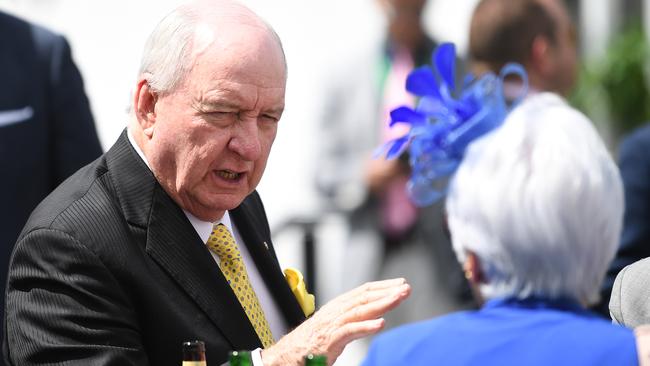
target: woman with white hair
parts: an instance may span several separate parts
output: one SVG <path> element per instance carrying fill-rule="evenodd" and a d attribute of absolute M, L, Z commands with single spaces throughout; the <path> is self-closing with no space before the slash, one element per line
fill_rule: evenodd
<path fill-rule="evenodd" d="M 617 246 L 623 214 L 622 183 L 616 166 L 589 120 L 556 95 L 545 93 L 528 97 L 512 111 L 498 127 L 468 143 L 449 185 L 446 204 L 449 226 L 454 249 L 470 283 L 485 304 L 477 311 L 460 312 L 395 329 L 376 338 L 363 365 L 637 365 L 637 353 L 633 331 L 610 323 L 590 313 L 585 307 L 598 299 L 600 285 Z M 412 161 L 419 161 L 419 156 L 411 156 Z"/>

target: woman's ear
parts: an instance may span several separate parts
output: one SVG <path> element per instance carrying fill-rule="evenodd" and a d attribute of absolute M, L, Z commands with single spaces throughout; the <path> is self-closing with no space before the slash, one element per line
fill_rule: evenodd
<path fill-rule="evenodd" d="M 480 261 L 475 253 L 471 251 L 467 251 L 466 258 L 463 267 L 465 274 L 465 276 L 470 283 L 471 284 L 478 285 L 483 283 L 487 283 L 485 278 L 481 269 Z"/>
<path fill-rule="evenodd" d="M 487 281 L 481 269 L 480 261 L 478 257 L 475 253 L 471 251 L 466 251 L 466 258 L 463 264 L 464 273 L 466 278 L 468 282 L 472 293 L 478 304 L 482 304 L 484 300 L 479 287 L 481 284 L 485 284 Z"/>
<path fill-rule="evenodd" d="M 153 137 L 154 127 L 156 120 L 155 106 L 159 95 L 151 88 L 148 81 L 143 77 L 138 83 L 134 95 L 133 105 L 136 118 L 140 127 L 146 136 L 149 138 Z"/>

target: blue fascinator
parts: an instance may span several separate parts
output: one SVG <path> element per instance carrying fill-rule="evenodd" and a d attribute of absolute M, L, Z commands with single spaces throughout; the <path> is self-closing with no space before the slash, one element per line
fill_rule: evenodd
<path fill-rule="evenodd" d="M 386 159 L 393 159 L 408 151 L 412 174 L 407 185 L 407 190 L 412 201 L 419 206 L 431 205 L 446 194 L 448 178 L 456 171 L 462 160 L 466 149 L 471 142 L 501 125 L 509 111 L 522 100 L 528 89 L 528 82 L 526 72 L 520 64 L 506 64 L 498 76 L 490 72 L 477 78 L 468 74 L 461 89 L 456 92 L 455 79 L 455 65 L 456 55 L 454 43 L 443 43 L 432 54 L 432 66 L 425 66 L 417 68 L 408 75 L 406 82 L 406 90 L 419 97 L 415 107 L 402 106 L 390 111 L 390 126 L 400 123 L 409 125 L 409 132 L 403 136 L 389 141 L 378 149 L 376 156 L 386 155 Z M 504 95 L 504 79 L 509 76 L 515 76 L 521 79 L 523 84 L 516 99 L 508 103 Z"/>

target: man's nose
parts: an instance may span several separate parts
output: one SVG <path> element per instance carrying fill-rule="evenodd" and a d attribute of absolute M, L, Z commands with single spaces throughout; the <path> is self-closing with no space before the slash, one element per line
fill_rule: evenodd
<path fill-rule="evenodd" d="M 234 152 L 241 156 L 244 160 L 251 161 L 257 160 L 261 154 L 260 131 L 255 118 L 247 118 L 243 119 L 240 119 L 234 128 L 233 135 L 229 143 L 229 148 Z"/>

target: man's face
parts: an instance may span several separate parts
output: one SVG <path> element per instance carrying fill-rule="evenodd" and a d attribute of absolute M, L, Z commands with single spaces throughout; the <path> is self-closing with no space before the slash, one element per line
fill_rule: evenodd
<path fill-rule="evenodd" d="M 557 38 L 552 50 L 551 55 L 554 65 L 554 70 L 551 81 L 553 90 L 558 92 L 563 95 L 568 95 L 575 85 L 577 78 L 578 57 L 577 52 L 577 40 L 576 29 L 571 20 L 567 10 L 561 0 L 548 0 L 543 2 L 545 2 L 548 10 L 556 21 L 557 27 L 556 32 Z"/>
<path fill-rule="evenodd" d="M 391 38 L 396 42 L 408 47 L 414 47 L 413 44 L 417 42 L 422 33 L 421 26 L 421 19 L 424 8 L 426 4 L 426 0 L 381 0 L 381 4 L 386 14 L 389 25 L 389 30 Z"/>
<path fill-rule="evenodd" d="M 284 106 L 286 74 L 284 57 L 276 40 L 258 26 L 237 26 L 243 28 L 229 37 L 221 37 L 195 56 L 191 70 L 177 89 L 170 93 L 161 93 L 155 105 L 155 122 L 147 157 L 158 180 L 174 200 L 183 208 L 202 220 L 213 221 L 220 219 L 225 210 L 234 209 L 256 188 L 263 174 Z"/>

